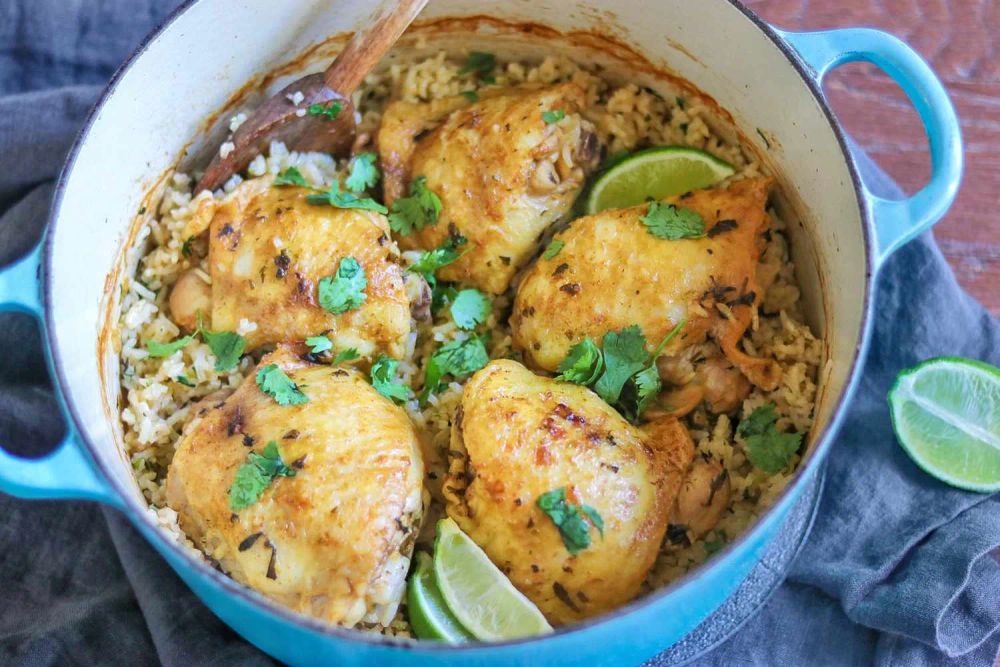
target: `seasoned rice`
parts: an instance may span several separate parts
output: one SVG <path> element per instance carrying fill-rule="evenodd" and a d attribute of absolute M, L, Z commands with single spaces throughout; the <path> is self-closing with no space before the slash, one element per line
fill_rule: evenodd
<path fill-rule="evenodd" d="M 121 415 L 125 445 L 137 482 L 157 523 L 184 546 L 196 549 L 179 528 L 176 513 L 166 505 L 163 485 L 175 448 L 195 402 L 212 393 L 237 387 L 254 365 L 249 356 L 228 373 L 214 371 L 215 359 L 208 346 L 197 340 L 164 359 L 151 359 L 145 350 L 146 341 L 171 341 L 182 333 L 169 318 L 167 301 L 170 288 L 183 271 L 198 267 L 201 280 L 211 283 L 203 240 L 185 244 L 185 226 L 206 199 L 224 196 L 243 180 L 235 175 L 218 193 L 193 196 L 193 177 L 175 172 L 155 195 L 156 208 L 142 213 L 137 240 L 127 256 L 129 267 L 121 287 L 120 342 Z M 508 62 L 497 66 L 496 83 L 501 86 L 527 82 L 576 81 L 587 93 L 586 117 L 592 122 L 609 153 L 655 145 L 687 145 L 710 152 L 736 166 L 735 180 L 759 175 L 765 171 L 750 153 L 712 132 L 708 108 L 696 99 L 666 98 L 633 84 L 613 85 L 594 72 L 555 55 L 535 64 Z M 762 308 L 744 345 L 748 353 L 776 359 L 784 371 L 780 387 L 768 393 L 756 387 L 742 405 L 741 418 L 768 401 L 776 404 L 780 427 L 808 434 L 812 423 L 818 367 L 823 357 L 822 344 L 804 323 L 783 221 L 771 210 L 772 234 L 757 272 L 766 288 Z M 731 503 L 718 525 L 705 539 L 667 540 L 646 582 L 650 589 L 669 583 L 706 559 L 748 527 L 773 501 L 790 480 L 794 467 L 770 476 L 749 464 L 741 437 L 735 434 L 736 420 L 699 409 L 684 419 L 700 453 L 710 454 L 726 467 L 732 487 Z M 422 101 L 477 89 L 481 84 L 471 75 L 460 75 L 461 61 L 442 52 L 413 63 L 397 63 L 367 77 L 353 99 L 360 118 L 358 134 L 372 136 L 379 125 L 381 109 L 389 98 Z M 441 485 L 445 474 L 451 422 L 462 393 L 462 383 L 452 382 L 422 409 L 415 399 L 404 406 L 422 436 L 430 502 L 420 540 L 428 540 L 442 511 Z M 347 167 L 327 155 L 290 153 L 282 144 L 272 144 L 267 155 L 256 158 L 248 168 L 248 177 L 275 174 L 294 165 L 313 186 L 329 185 Z M 470 335 L 458 329 L 445 313 L 411 332 L 400 367 L 403 380 L 419 393 L 426 361 L 441 344 Z M 489 323 L 491 356 L 516 358 L 507 321 L 511 296 L 496 297 Z M 363 628 L 398 636 L 409 636 L 403 608 L 389 625 L 369 624 Z M 229 128 L 234 131 L 247 117 L 242 113 L 232 117 Z M 253 331 L 257 323 L 242 320 L 238 333 Z M 417 253 L 404 253 L 404 261 L 413 262 Z"/>

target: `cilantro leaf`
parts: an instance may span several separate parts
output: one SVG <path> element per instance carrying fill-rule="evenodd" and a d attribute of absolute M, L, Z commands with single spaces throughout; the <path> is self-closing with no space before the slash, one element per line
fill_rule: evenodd
<path fill-rule="evenodd" d="M 174 379 L 181 384 L 190 387 L 196 387 L 195 383 L 193 382 L 184 375 L 179 375 Z"/>
<path fill-rule="evenodd" d="M 546 125 L 559 122 L 566 117 L 565 111 L 559 110 L 552 111 L 550 110 L 542 111 L 542 118 Z"/>
<path fill-rule="evenodd" d="M 409 399 L 412 393 L 408 386 L 394 380 L 399 362 L 385 355 L 380 355 L 371 368 L 370 375 L 373 388 L 382 395 L 397 403 L 402 403 Z"/>
<path fill-rule="evenodd" d="M 662 386 L 658 370 L 654 363 L 642 369 L 628 380 L 623 387 L 618 401 L 615 406 L 621 414 L 631 421 L 636 421 L 657 396 Z"/>
<path fill-rule="evenodd" d="M 451 236 L 440 246 L 432 250 L 423 252 L 414 264 L 407 268 L 409 272 L 422 274 L 433 285 L 432 277 L 437 270 L 458 260 L 464 253 L 458 252 L 459 248 L 467 243 L 467 239 L 463 236 Z"/>
<path fill-rule="evenodd" d="M 307 113 L 312 116 L 320 116 L 329 121 L 334 120 L 342 110 L 344 106 L 342 102 L 338 101 L 334 101 L 328 104 L 316 103 L 310 105 L 307 109 Z"/>
<path fill-rule="evenodd" d="M 350 191 L 360 193 L 373 186 L 377 183 L 381 175 L 379 170 L 376 165 L 377 157 L 376 153 L 372 152 L 366 152 L 355 156 L 351 162 L 350 173 L 345 182 L 345 184 Z"/>
<path fill-rule="evenodd" d="M 608 403 L 612 405 L 617 403 L 623 387 L 630 378 L 647 365 L 646 339 L 637 324 L 623 329 L 619 332 L 607 332 L 603 338 L 604 372 L 595 385 L 594 390 Z"/>
<path fill-rule="evenodd" d="M 157 358 L 167 357 L 184 347 L 194 340 L 194 334 L 190 334 L 167 343 L 162 343 L 150 340 L 146 342 L 146 348 L 150 357 Z"/>
<path fill-rule="evenodd" d="M 474 72 L 478 78 L 490 78 L 490 74 L 496 66 L 496 59 L 494 54 L 486 52 L 472 51 L 469 55 L 466 61 L 458 73 L 461 75 Z"/>
<path fill-rule="evenodd" d="M 558 239 L 553 239 L 541 256 L 543 259 L 550 260 L 556 257 L 565 246 L 565 242 Z"/>
<path fill-rule="evenodd" d="M 304 404 L 310 400 L 289 377 L 275 364 L 269 364 L 258 371 L 256 375 L 256 382 L 261 391 L 271 396 L 278 404 L 283 406 Z"/>
<path fill-rule="evenodd" d="M 390 226 L 393 231 L 403 235 L 408 235 L 415 230 L 420 232 L 425 226 L 436 224 L 442 209 L 440 198 L 426 186 L 426 177 L 420 175 L 411 182 L 409 190 L 409 196 L 397 199 L 392 204 L 389 219 Z"/>
<path fill-rule="evenodd" d="M 649 204 L 648 211 L 646 215 L 640 217 L 641 222 L 646 226 L 650 234 L 658 238 L 668 240 L 678 240 L 688 238 L 697 238 L 705 235 L 705 227 L 703 217 L 694 211 L 669 204 L 654 201 Z"/>
<path fill-rule="evenodd" d="M 329 205 L 336 208 L 369 210 L 384 214 L 388 213 L 388 209 L 384 206 L 371 198 L 358 196 L 354 193 L 341 191 L 339 181 L 334 181 L 328 191 L 322 194 L 308 195 L 306 199 L 308 203 L 318 205 Z"/>
<path fill-rule="evenodd" d="M 332 342 L 325 336 L 313 336 L 305 339 L 304 343 L 310 347 L 310 352 L 313 354 L 318 354 L 332 349 Z"/>
<path fill-rule="evenodd" d="M 472 90 L 466 90 L 461 92 L 461 95 L 465 97 L 469 101 L 474 103 L 478 101 L 479 97 L 476 91 Z"/>
<path fill-rule="evenodd" d="M 367 295 L 364 291 L 368 284 L 364 270 L 355 258 L 347 256 L 341 259 L 337 272 L 334 276 L 328 276 L 321 279 L 318 285 L 319 304 L 326 310 L 334 315 L 338 315 L 359 307 L 365 302 Z"/>
<path fill-rule="evenodd" d="M 559 374 L 556 379 L 583 385 L 589 385 L 597 380 L 604 368 L 604 362 L 602 352 L 589 337 L 572 346 L 558 368 Z"/>
<path fill-rule="evenodd" d="M 798 432 L 784 433 L 777 430 L 776 423 L 778 417 L 773 403 L 767 403 L 758 407 L 746 418 L 740 422 L 736 432 L 745 439 L 748 458 L 755 467 L 769 474 L 774 474 L 784 469 L 798 450 L 803 436 Z"/>
<path fill-rule="evenodd" d="M 477 289 L 464 289 L 455 296 L 451 305 L 451 315 L 457 326 L 462 329 L 471 330 L 477 326 L 484 323 L 492 311 L 492 303 L 490 299 Z"/>
<path fill-rule="evenodd" d="M 232 511 L 238 512 L 255 503 L 277 476 L 292 477 L 296 475 L 296 470 L 286 465 L 281 458 L 277 442 L 272 440 L 266 446 L 261 453 L 253 452 L 248 453 L 248 461 L 240 466 L 229 490 L 229 506 Z"/>
<path fill-rule="evenodd" d="M 295 186 L 308 187 L 307 183 L 299 170 L 293 166 L 286 169 L 278 174 L 273 183 L 274 186 Z"/>
<path fill-rule="evenodd" d="M 192 250 L 191 245 L 194 240 L 194 236 L 190 236 L 183 242 L 182 247 L 182 256 L 187 257 L 191 256 Z"/>
<path fill-rule="evenodd" d="M 604 532 L 604 523 L 596 509 L 588 505 L 574 505 L 569 503 L 566 498 L 566 488 L 562 487 L 542 494 L 536 500 L 536 504 L 552 521 L 559 531 L 564 545 L 571 555 L 575 555 L 591 545 L 590 526 L 583 516 L 588 517 L 597 529 L 603 538 Z"/>
<path fill-rule="evenodd" d="M 485 366 L 489 361 L 489 355 L 481 338 L 476 335 L 464 340 L 455 340 L 439 348 L 432 356 L 425 369 L 425 377 L 424 386 L 421 396 L 421 403 L 425 403 L 428 397 L 439 390 L 442 379 L 447 375 L 458 377 L 471 374 Z"/>
<path fill-rule="evenodd" d="M 200 333 L 216 358 L 215 370 L 220 372 L 232 369 L 238 364 L 246 346 L 246 341 L 244 337 L 234 332 L 212 332 L 201 328 Z"/>
<path fill-rule="evenodd" d="M 343 362 L 358 359 L 360 356 L 358 352 L 355 348 L 346 348 L 338 353 L 332 362 L 333 365 L 337 365 Z"/>

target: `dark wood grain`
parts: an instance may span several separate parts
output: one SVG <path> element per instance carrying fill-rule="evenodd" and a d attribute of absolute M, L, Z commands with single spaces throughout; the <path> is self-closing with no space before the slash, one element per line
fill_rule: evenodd
<path fill-rule="evenodd" d="M 844 0 L 837 2 L 798 0 L 745 0 L 748 6 L 767 20 L 783 28 L 802 30 L 858 26 L 868 26 L 886 30 L 904 39 L 931 63 L 950 93 L 961 118 L 966 154 L 966 176 L 954 208 L 934 230 L 941 247 L 963 286 L 996 315 L 1000 315 L 1000 111 L 1000 3 L 996 0 Z M 909 193 L 926 183 L 929 171 L 927 144 L 919 119 L 898 87 L 871 65 L 851 64 L 832 72 L 825 85 L 837 115 L 854 137 Z"/>

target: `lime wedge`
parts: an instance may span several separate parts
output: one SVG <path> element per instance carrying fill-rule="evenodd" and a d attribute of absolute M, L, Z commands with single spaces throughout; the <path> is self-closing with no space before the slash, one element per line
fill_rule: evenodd
<path fill-rule="evenodd" d="M 434 579 L 434 571 L 431 556 L 419 551 L 416 555 L 416 567 L 408 583 L 407 598 L 408 615 L 411 627 L 418 638 L 440 640 L 455 644 L 467 642 L 473 639 L 472 635 L 466 631 L 448 609 Z"/>
<path fill-rule="evenodd" d="M 736 171 L 733 166 L 701 150 L 679 146 L 666 146 L 645 149 L 619 159 L 593 182 L 586 204 L 586 214 L 593 214 L 607 209 L 624 208 L 640 204 L 651 198 L 658 200 L 711 186 L 733 175 Z"/>
<path fill-rule="evenodd" d="M 981 362 L 957 357 L 943 357 L 927 361 L 900 373 L 888 396 L 893 424 L 898 440 L 911 458 L 925 471 L 943 482 L 962 489 L 983 492 L 1000 491 L 1000 369 Z"/>
<path fill-rule="evenodd" d="M 436 582 L 448 607 L 461 624 L 480 640 L 493 641 L 538 635 L 551 632 L 552 628 L 532 602 L 514 588 L 508 579 L 489 559 L 482 549 L 460 530 L 451 518 L 438 521 L 434 555 L 434 569 Z"/>

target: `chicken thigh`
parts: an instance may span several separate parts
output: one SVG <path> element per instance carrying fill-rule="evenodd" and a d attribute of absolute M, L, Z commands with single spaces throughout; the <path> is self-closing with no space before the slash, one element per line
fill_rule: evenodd
<path fill-rule="evenodd" d="M 645 335 L 650 351 L 683 319 L 685 325 L 664 349 L 668 355 L 713 337 L 725 355 L 751 382 L 769 391 L 776 387 L 780 379 L 780 368 L 775 361 L 752 357 L 739 348 L 739 341 L 753 319 L 762 297 L 755 273 L 769 219 L 765 211 L 770 178 L 741 180 L 724 189 L 702 190 L 667 199 L 667 203 L 702 216 L 705 232 L 701 237 L 670 240 L 654 236 L 641 220 L 651 208 L 647 205 L 607 211 L 575 220 L 570 228 L 556 237 L 565 244 L 553 258 L 541 257 L 527 273 L 517 291 L 511 321 L 514 345 L 523 352 L 528 365 L 554 372 L 572 345 L 588 337 L 600 345 L 603 334 L 637 324 Z"/>
<path fill-rule="evenodd" d="M 504 293 L 516 272 L 532 257 L 545 230 L 555 221 L 568 213 L 599 153 L 596 136 L 591 125 L 579 113 L 585 101 L 585 91 L 573 82 L 547 86 L 529 85 L 483 92 L 474 104 L 462 97 L 421 104 L 398 101 L 387 105 L 377 139 L 383 171 L 387 206 L 407 194 L 410 183 L 420 176 L 442 202 L 439 220 L 398 239 L 403 249 L 433 249 L 457 234 L 469 240 L 464 257 L 437 272 L 440 278 L 470 285 L 492 293 Z"/>
<path fill-rule="evenodd" d="M 191 303 L 211 303 L 208 324 L 214 330 L 237 331 L 242 319 L 257 327 L 245 333 L 248 349 L 286 341 L 300 341 L 327 331 L 337 349 L 354 348 L 364 357 L 383 352 L 399 358 L 410 328 L 410 308 L 397 246 L 390 237 L 387 219 L 375 211 L 308 204 L 306 188 L 273 186 L 273 178 L 265 176 L 242 183 L 227 199 L 217 204 L 211 201 L 196 216 L 188 231 L 197 236 L 208 223 L 210 286 L 204 284 L 199 295 L 188 273 L 179 280 L 169 301 L 175 321 L 191 330 L 195 325 L 194 308 L 186 307 Z M 323 279 L 335 277 L 344 258 L 354 258 L 365 274 L 364 301 L 359 305 L 337 314 L 323 308 L 318 289 Z"/>
<path fill-rule="evenodd" d="M 512 360 L 497 360 L 476 373 L 466 385 L 453 427 L 448 477 L 444 485 L 448 514 L 554 625 L 599 615 L 635 597 L 656 556 L 667 526 L 668 514 L 693 455 L 693 444 L 685 428 L 672 417 L 644 431 L 628 423 L 589 389 L 538 376 Z M 575 541 L 568 541 L 567 511 L 577 515 Z M 579 532 L 581 524 L 588 538 L 582 547 Z M 550 503 L 565 503 L 562 513 Z"/>
<path fill-rule="evenodd" d="M 405 588 L 405 578 L 422 514 L 423 465 L 417 436 L 404 411 L 375 391 L 357 371 L 304 362 L 291 349 L 283 345 L 262 360 L 257 372 L 285 372 L 291 383 L 282 390 L 304 393 L 307 402 L 283 404 L 264 392 L 253 375 L 226 399 L 199 405 L 178 444 L 166 481 L 168 503 L 178 514 L 181 528 L 203 551 L 235 579 L 297 611 L 348 627 L 363 623 L 387 623 L 393 618 Z M 251 497 L 233 496 L 250 483 Z M 273 391 L 281 382 L 270 379 L 264 386 Z"/>

